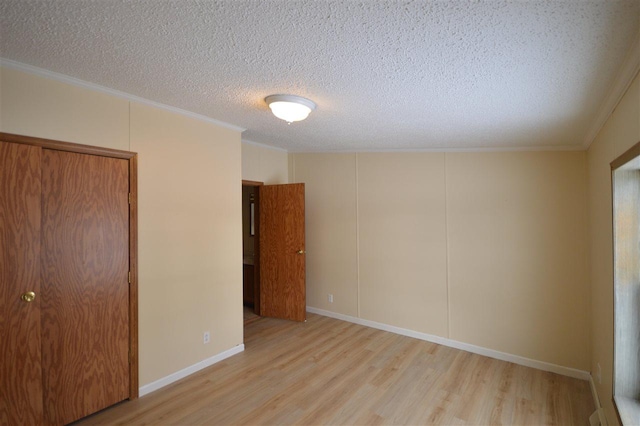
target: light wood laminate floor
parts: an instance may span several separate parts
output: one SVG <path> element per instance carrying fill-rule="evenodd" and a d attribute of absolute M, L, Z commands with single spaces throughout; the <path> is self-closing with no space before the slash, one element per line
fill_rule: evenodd
<path fill-rule="evenodd" d="M 248 324 L 245 330 L 245 351 L 160 390 L 134 401 L 127 401 L 83 420 L 80 424 L 174 425 L 225 424 L 444 424 L 449 425 L 480 424 L 539 424 L 587 425 L 589 416 L 594 410 L 588 382 L 549 373 L 411 338 L 309 313 L 306 324 L 265 318 Z"/>

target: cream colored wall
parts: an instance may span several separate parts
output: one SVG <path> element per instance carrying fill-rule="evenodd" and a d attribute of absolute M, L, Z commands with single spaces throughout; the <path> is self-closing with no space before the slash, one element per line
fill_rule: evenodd
<path fill-rule="evenodd" d="M 440 336 L 448 336 L 446 212 L 445 197 L 445 153 L 397 153 L 393 154 L 365 153 L 358 155 L 358 212 L 359 238 L 360 303 L 362 318 Z"/>
<path fill-rule="evenodd" d="M 198 120 L 97 92 L 2 67 L 0 75 L 1 111 L 0 131 L 134 151 L 138 153 L 139 227 L 139 323 L 140 386 L 147 384 L 240 344 L 243 338 L 242 321 L 241 160 L 240 133 Z M 205 330 L 211 331 L 211 343 L 203 346 L 202 339 Z"/>
<path fill-rule="evenodd" d="M 310 306 L 352 316 L 359 303 L 359 317 L 567 367 L 589 370 L 589 287 L 586 272 L 586 156 L 584 152 L 512 153 L 370 153 L 348 154 L 291 154 L 292 181 L 306 183 L 307 221 L 308 263 L 307 284 Z M 326 294 L 332 292 L 348 299 L 345 305 L 326 303 Z M 342 238 L 353 240 L 355 232 L 357 242 L 345 248 Z M 323 266 L 337 264 L 337 272 L 322 270 Z"/>
<path fill-rule="evenodd" d="M 598 363 L 603 371 L 601 384 L 594 378 L 596 389 L 610 424 L 617 424 L 617 416 L 612 402 L 613 348 L 613 247 L 612 224 L 612 199 L 610 162 L 640 141 L 640 76 L 636 76 L 632 84 L 587 151 L 588 167 L 588 200 L 591 294 L 591 372 L 596 373 Z"/>
<path fill-rule="evenodd" d="M 3 132 L 106 147 L 123 150 L 129 150 L 129 104 L 127 100 L 48 79 L 0 66 L 0 127 Z"/>
<path fill-rule="evenodd" d="M 307 305 L 354 316 L 358 316 L 358 297 L 357 276 L 356 183 L 355 154 L 297 154 L 291 158 L 295 163 L 293 180 L 297 182 L 305 182 L 305 197 L 307 297 Z M 328 302 L 328 294 L 333 294 L 335 300 L 332 304 Z"/>
<path fill-rule="evenodd" d="M 140 378 L 142 384 L 158 379 L 242 343 L 242 277 L 240 133 L 148 106 L 131 103 L 131 150 L 138 153 L 139 208 Z M 211 331 L 211 344 L 202 345 L 204 331 Z"/>
<path fill-rule="evenodd" d="M 242 142 L 242 179 L 246 180 L 262 182 L 265 184 L 284 184 L 289 182 L 289 176 L 288 155 L 286 151 L 246 142 Z"/>
<path fill-rule="evenodd" d="M 461 153 L 447 154 L 447 211 L 451 332 L 452 339 L 525 357 L 583 370 L 589 370 L 589 290 L 586 265 L 586 176 L 584 152 L 540 152 L 512 153 Z"/>

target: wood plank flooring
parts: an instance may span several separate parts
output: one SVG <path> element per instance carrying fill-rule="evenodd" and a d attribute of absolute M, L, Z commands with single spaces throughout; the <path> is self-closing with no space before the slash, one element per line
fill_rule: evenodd
<path fill-rule="evenodd" d="M 247 307 L 248 306 L 243 306 L 243 321 L 244 327 L 246 327 L 250 324 L 258 320 L 262 319 L 263 318 L 255 314 L 253 308 Z"/>
<path fill-rule="evenodd" d="M 127 401 L 83 420 L 82 425 L 122 424 L 131 425 L 160 424 L 164 425 L 355 424 L 436 424 L 447 425 L 510 424 L 587 425 L 589 415 L 595 410 L 587 382 L 533 369 L 435 344 L 308 313 L 308 322 L 300 323 L 264 318 L 245 326 L 245 351 L 158 391 L 134 401 Z"/>

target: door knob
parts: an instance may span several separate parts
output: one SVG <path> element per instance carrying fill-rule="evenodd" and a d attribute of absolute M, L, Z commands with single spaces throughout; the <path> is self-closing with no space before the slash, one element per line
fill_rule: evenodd
<path fill-rule="evenodd" d="M 304 254 L 307 252 L 304 250 L 300 250 L 296 253 L 300 254 Z"/>
<path fill-rule="evenodd" d="M 36 295 L 35 292 L 31 291 L 29 291 L 21 295 L 21 300 L 28 303 L 33 301 L 34 300 Z"/>

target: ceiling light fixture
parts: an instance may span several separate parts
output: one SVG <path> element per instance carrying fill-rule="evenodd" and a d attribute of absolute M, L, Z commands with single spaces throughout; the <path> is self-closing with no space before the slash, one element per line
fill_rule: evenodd
<path fill-rule="evenodd" d="M 295 95 L 285 95 L 280 94 L 276 95 L 266 96 L 265 101 L 269 106 L 274 115 L 290 124 L 293 122 L 304 120 L 308 116 L 311 111 L 315 110 L 316 104 L 311 100 Z"/>

